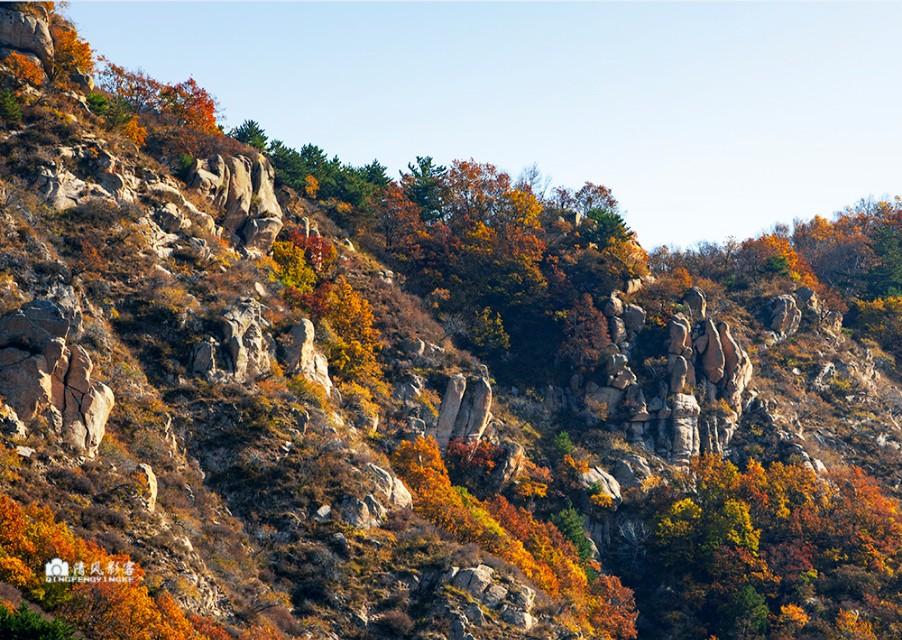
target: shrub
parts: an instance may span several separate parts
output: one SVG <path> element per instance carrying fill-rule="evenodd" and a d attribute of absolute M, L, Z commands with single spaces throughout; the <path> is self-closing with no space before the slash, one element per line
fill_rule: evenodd
<path fill-rule="evenodd" d="M 274 278 L 286 287 L 293 289 L 293 295 L 311 293 L 316 282 L 316 274 L 307 264 L 304 250 L 291 242 L 280 241 L 274 243 L 272 247 L 272 258 L 275 264 L 273 271 Z"/>
<path fill-rule="evenodd" d="M 17 97 L 11 90 L 5 89 L 0 91 L 0 119 L 9 123 L 18 123 L 22 118 L 22 110 Z"/>
<path fill-rule="evenodd" d="M 137 116 L 133 116 L 122 126 L 122 132 L 125 137 L 139 147 L 143 146 L 147 136 L 147 130 L 140 123 Z"/>
<path fill-rule="evenodd" d="M 24 602 L 15 611 L 0 605 L 0 636 L 7 640 L 70 640 L 73 636 L 74 631 L 71 627 L 62 621 L 53 619 L 47 620 L 29 609 Z"/>

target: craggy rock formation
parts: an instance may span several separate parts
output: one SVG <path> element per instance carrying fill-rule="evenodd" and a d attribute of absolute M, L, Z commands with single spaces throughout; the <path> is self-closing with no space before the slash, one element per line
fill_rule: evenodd
<path fill-rule="evenodd" d="M 802 317 L 802 312 L 798 307 L 795 298 L 789 294 L 785 294 L 773 298 L 769 303 L 769 326 L 780 338 L 784 338 L 795 333 L 799 328 Z"/>
<path fill-rule="evenodd" d="M 193 352 L 191 363 L 191 369 L 194 373 L 203 375 L 212 380 L 220 381 L 229 380 L 241 383 L 251 383 L 270 371 L 271 340 L 266 332 L 269 323 L 262 317 L 262 305 L 252 298 L 242 298 L 236 305 L 225 313 L 220 323 L 222 333 L 218 338 L 211 336 L 196 346 Z"/>
<path fill-rule="evenodd" d="M 102 383 L 92 380 L 93 363 L 85 348 L 70 343 L 70 333 L 74 334 L 73 314 L 67 314 L 53 301 L 39 299 L 0 319 L 0 393 L 23 421 L 27 422 L 39 415 L 44 415 L 74 451 L 88 458 L 94 457 L 105 433 L 106 424 L 115 402 L 113 391 Z"/>
<path fill-rule="evenodd" d="M 652 373 L 653 380 L 640 380 L 631 367 L 632 344 L 644 326 L 646 312 L 636 304 L 623 305 L 616 291 L 604 304 L 603 311 L 608 316 L 609 330 L 616 326 L 615 320 L 621 320 L 625 333 L 620 342 L 608 346 L 596 371 L 585 382 L 582 375 L 573 375 L 569 389 L 549 388 L 543 405 L 551 412 L 568 408 L 584 416 L 588 424 L 623 431 L 629 442 L 639 444 L 679 465 L 687 464 L 692 456 L 705 452 L 723 452 L 733 435 L 741 415 L 744 395 L 752 378 L 751 359 L 732 334 L 728 323 L 717 320 L 709 314 L 704 292 L 695 286 L 683 297 L 692 319 L 681 313 L 674 314 L 666 326 L 666 365 L 658 365 Z"/>
<path fill-rule="evenodd" d="M 328 395 L 332 394 L 333 385 L 329 375 L 327 357 L 314 347 L 315 332 L 313 323 L 308 319 L 304 318 L 301 322 L 291 328 L 284 337 L 283 356 L 287 373 L 301 373 L 305 378 L 322 386 Z"/>
<path fill-rule="evenodd" d="M 224 157 L 217 155 L 205 160 L 197 160 L 188 181 L 191 186 L 198 189 L 222 214 L 220 224 L 236 243 L 251 252 L 264 253 L 269 249 L 282 227 L 283 213 L 274 193 L 274 168 L 262 154 L 252 158 L 241 155 Z"/>
<path fill-rule="evenodd" d="M 4 57 L 14 51 L 36 58 L 41 63 L 49 67 L 52 61 L 54 53 L 54 47 L 49 29 L 47 11 L 35 4 L 37 10 L 27 12 L 18 10 L 13 2 L 8 6 L 0 7 L 0 58 Z"/>
<path fill-rule="evenodd" d="M 459 438 L 477 440 L 481 438 L 491 418 L 492 394 L 491 385 L 485 376 L 476 377 L 469 380 L 460 373 L 450 378 L 442 403 L 436 427 L 433 434 L 441 447 L 445 448 L 451 439 Z"/>
<path fill-rule="evenodd" d="M 525 631 L 531 630 L 537 622 L 537 618 L 531 614 L 535 603 L 535 592 L 532 588 L 510 579 L 503 579 L 489 566 L 482 564 L 475 567 L 464 568 L 452 567 L 442 581 L 468 593 L 471 597 L 488 609 L 496 611 L 503 621 Z M 477 613 L 468 611 L 452 622 L 452 637 L 460 638 L 475 637 L 466 632 L 470 625 L 479 625 L 482 617 Z"/>

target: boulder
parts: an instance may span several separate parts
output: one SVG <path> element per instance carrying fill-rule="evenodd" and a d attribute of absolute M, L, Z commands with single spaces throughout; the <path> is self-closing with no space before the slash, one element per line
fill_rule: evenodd
<path fill-rule="evenodd" d="M 691 319 L 695 322 L 700 322 L 706 320 L 707 316 L 707 306 L 705 294 L 699 287 L 691 287 L 683 297 L 683 301 L 689 309 L 691 314 Z"/>
<path fill-rule="evenodd" d="M 732 336 L 728 322 L 718 322 L 717 328 L 724 355 L 724 376 L 721 384 L 723 396 L 735 411 L 741 412 L 743 394 L 750 383 L 753 375 L 753 368 L 750 357 Z"/>
<path fill-rule="evenodd" d="M 351 526 L 360 529 L 369 529 L 379 525 L 379 521 L 378 516 L 372 512 L 366 501 L 360 499 L 352 496 L 348 496 L 342 502 L 339 508 L 339 516 L 342 521 Z"/>
<path fill-rule="evenodd" d="M 26 426 L 22 422 L 13 408 L 0 401 L 0 434 L 8 437 L 14 440 L 21 440 L 27 437 L 28 433 Z"/>
<path fill-rule="evenodd" d="M 609 386 L 600 387 L 587 385 L 585 396 L 585 403 L 587 408 L 592 415 L 603 420 L 605 420 L 619 410 L 624 397 L 625 391 Z"/>
<path fill-rule="evenodd" d="M 801 321 L 802 313 L 798 307 L 795 299 L 792 295 L 784 294 L 771 299 L 769 303 L 769 328 L 782 337 L 786 337 L 795 333 L 798 329 Z"/>
<path fill-rule="evenodd" d="M 647 316 L 646 311 L 640 306 L 634 304 L 630 304 L 625 306 L 622 317 L 626 330 L 631 336 L 636 334 L 641 331 L 645 324 Z"/>
<path fill-rule="evenodd" d="M 609 334 L 611 339 L 614 343 L 619 345 L 625 342 L 628 337 L 624 321 L 621 317 L 611 317 L 609 320 Z"/>
<path fill-rule="evenodd" d="M 705 376 L 710 383 L 717 384 L 723 378 L 725 365 L 725 357 L 719 334 L 713 320 L 707 319 L 704 325 L 704 334 L 696 344 L 696 348 L 701 354 L 703 368 Z"/>
<path fill-rule="evenodd" d="M 627 454 L 624 458 L 617 461 L 613 468 L 613 474 L 621 487 L 628 488 L 640 486 L 642 482 L 652 476 L 652 471 L 647 461 L 644 457 L 634 454 Z"/>
<path fill-rule="evenodd" d="M 494 571 L 491 567 L 481 564 L 475 567 L 462 569 L 456 573 L 451 582 L 455 587 L 465 590 L 475 597 L 479 597 L 493 582 Z"/>
<path fill-rule="evenodd" d="M 609 318 L 618 317 L 622 315 L 624 308 L 622 300 L 619 297 L 617 291 L 610 293 L 610 295 L 603 305 L 602 310 L 604 315 Z"/>
<path fill-rule="evenodd" d="M 611 498 L 615 504 L 619 504 L 622 500 L 620 484 L 615 477 L 599 466 L 594 466 L 580 476 L 580 483 L 584 489 L 588 490 L 597 491 L 602 494 Z"/>
<path fill-rule="evenodd" d="M 268 324 L 262 315 L 262 306 L 252 298 L 241 298 L 237 304 L 226 312 L 223 319 L 223 346 L 230 359 L 232 377 L 238 382 L 251 382 L 271 371 L 270 354 L 264 330 Z"/>
<path fill-rule="evenodd" d="M 52 63 L 54 54 L 54 47 L 50 32 L 46 10 L 26 13 L 13 8 L 2 6 L 0 10 L 0 48 L 9 49 L 36 56 L 48 69 Z"/>
<path fill-rule="evenodd" d="M 672 392 L 679 393 L 684 392 L 689 384 L 688 376 L 689 370 L 689 364 L 684 356 L 678 355 L 671 355 L 668 366 L 670 376 L 669 387 Z"/>
<path fill-rule="evenodd" d="M 441 405 L 434 435 L 439 445 L 443 449 L 447 446 L 452 436 L 459 411 L 466 391 L 467 381 L 465 376 L 461 374 L 455 374 L 449 379 Z"/>
<path fill-rule="evenodd" d="M 305 378 L 322 386 L 328 395 L 332 394 L 333 384 L 329 376 L 327 359 L 314 345 L 315 335 L 314 324 L 308 319 L 304 318 L 289 330 L 283 343 L 283 355 L 286 373 L 301 373 Z"/>
<path fill-rule="evenodd" d="M 683 314 L 676 314 L 670 321 L 668 326 L 669 338 L 668 352 L 671 354 L 687 356 L 691 352 L 691 344 L 690 340 L 691 330 L 691 324 Z"/>
<path fill-rule="evenodd" d="M 481 438 L 491 418 L 492 390 L 488 378 L 483 375 L 469 380 L 461 374 L 456 374 L 450 378 L 445 392 L 434 432 L 437 441 L 443 449 L 451 439 L 458 438 L 476 440 Z"/>
<path fill-rule="evenodd" d="M 379 466 L 372 463 L 368 463 L 366 469 L 369 474 L 375 482 L 376 491 L 388 504 L 401 509 L 411 507 L 413 503 L 412 496 L 402 481 L 389 471 Z"/>
<path fill-rule="evenodd" d="M 455 422 L 453 437 L 471 440 L 479 440 L 484 432 L 491 417 L 492 397 L 491 385 L 486 377 L 478 377 L 469 382 Z"/>

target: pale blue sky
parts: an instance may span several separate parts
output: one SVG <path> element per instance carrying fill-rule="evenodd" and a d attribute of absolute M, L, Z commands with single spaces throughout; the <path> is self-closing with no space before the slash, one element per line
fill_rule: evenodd
<path fill-rule="evenodd" d="M 296 147 L 310 141 L 356 165 L 378 157 L 395 174 L 419 153 L 444 161 L 469 157 L 493 163 L 514 174 L 535 161 L 556 183 L 578 186 L 587 179 L 611 186 L 645 246 L 749 236 L 780 221 L 829 213 L 864 196 L 902 193 L 902 4 L 494 4 L 72 3 L 67 11 L 97 50 L 117 62 L 171 82 L 192 75 L 221 100 L 227 126 L 252 117 L 272 135 Z"/>

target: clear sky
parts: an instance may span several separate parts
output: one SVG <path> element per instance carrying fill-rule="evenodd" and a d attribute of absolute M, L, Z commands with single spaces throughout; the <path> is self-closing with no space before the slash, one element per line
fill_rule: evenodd
<path fill-rule="evenodd" d="M 902 193 L 902 4 L 537 4 L 86 3 L 74 1 L 67 11 L 97 50 L 119 64 L 142 69 L 161 80 L 176 81 L 192 75 L 221 101 L 227 127 L 249 118 L 259 121 L 270 135 L 296 147 L 310 141 L 356 165 L 377 158 L 396 173 L 417 155 L 430 155 L 443 162 L 467 157 L 493 163 L 515 175 L 534 162 L 557 184 L 577 186 L 588 179 L 611 187 L 645 246 L 747 237 L 778 222 L 830 213 L 863 197 Z"/>

